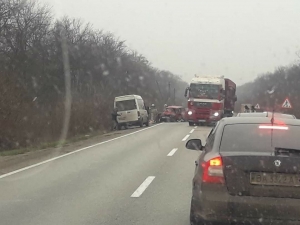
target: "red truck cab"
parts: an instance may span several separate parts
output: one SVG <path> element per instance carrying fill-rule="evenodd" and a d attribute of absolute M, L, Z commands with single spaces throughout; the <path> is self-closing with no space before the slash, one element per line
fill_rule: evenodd
<path fill-rule="evenodd" d="M 186 90 L 185 95 L 188 99 L 188 105 L 187 120 L 190 126 L 197 124 L 213 124 L 220 120 L 221 118 L 231 116 L 233 115 L 234 106 L 236 99 L 235 90 L 236 92 L 236 87 L 235 83 L 230 80 L 223 77 L 196 77 L 192 79 L 189 87 Z"/>

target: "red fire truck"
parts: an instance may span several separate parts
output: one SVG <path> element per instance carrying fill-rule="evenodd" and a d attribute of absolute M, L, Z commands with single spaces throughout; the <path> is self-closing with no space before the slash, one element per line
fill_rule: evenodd
<path fill-rule="evenodd" d="M 233 116 L 234 107 L 237 100 L 236 93 L 236 84 L 229 79 L 223 77 L 202 77 L 196 76 L 192 80 L 189 87 L 185 90 L 185 95 L 188 99 L 188 103 L 187 120 L 190 126 L 197 124 L 205 124 L 209 125 L 215 123 L 224 117 L 229 117 Z"/>

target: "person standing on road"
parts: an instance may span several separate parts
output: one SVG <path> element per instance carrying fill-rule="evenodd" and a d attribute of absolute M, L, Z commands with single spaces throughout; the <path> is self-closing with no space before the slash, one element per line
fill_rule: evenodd
<path fill-rule="evenodd" d="M 112 118 L 112 126 L 111 130 L 114 131 L 112 130 L 118 129 L 118 125 L 117 116 L 121 116 L 122 115 L 118 114 L 118 109 L 116 108 L 115 107 L 112 113 L 111 112 Z"/>
<path fill-rule="evenodd" d="M 250 112 L 250 110 L 248 106 L 246 105 L 244 106 L 245 110 L 246 113 Z"/>
<path fill-rule="evenodd" d="M 152 103 L 151 108 L 151 121 L 154 121 L 152 122 L 156 121 L 157 113 L 158 113 L 156 108 L 154 103 L 153 105 Z"/>

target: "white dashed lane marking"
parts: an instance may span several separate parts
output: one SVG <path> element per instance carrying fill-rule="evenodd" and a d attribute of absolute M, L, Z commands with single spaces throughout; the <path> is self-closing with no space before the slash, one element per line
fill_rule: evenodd
<path fill-rule="evenodd" d="M 174 150 L 173 148 L 167 156 L 173 156 L 178 149 L 179 148 L 174 148 Z"/>
<path fill-rule="evenodd" d="M 186 135 L 182 140 L 182 141 L 186 141 L 189 137 L 191 135 Z"/>
<path fill-rule="evenodd" d="M 192 129 L 190 132 L 191 135 L 193 133 L 195 129 Z"/>
<path fill-rule="evenodd" d="M 155 176 L 150 176 L 145 179 L 145 180 L 136 190 L 131 196 L 132 197 L 136 198 L 141 196 L 143 193 L 155 178 Z"/>

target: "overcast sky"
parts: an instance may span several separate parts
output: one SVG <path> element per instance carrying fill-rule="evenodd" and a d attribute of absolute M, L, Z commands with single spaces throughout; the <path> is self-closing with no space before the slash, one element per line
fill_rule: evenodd
<path fill-rule="evenodd" d="M 153 66 L 181 75 L 188 82 L 195 74 L 204 75 L 224 75 L 240 84 L 253 80 L 257 75 L 273 70 L 277 67 L 292 64 L 298 59 L 295 53 L 300 50 L 300 0 L 39 0 L 49 4 L 57 17 L 65 15 L 82 19 L 93 24 L 94 28 L 112 32 L 123 40 L 126 40 L 127 46 L 146 56 Z"/>

